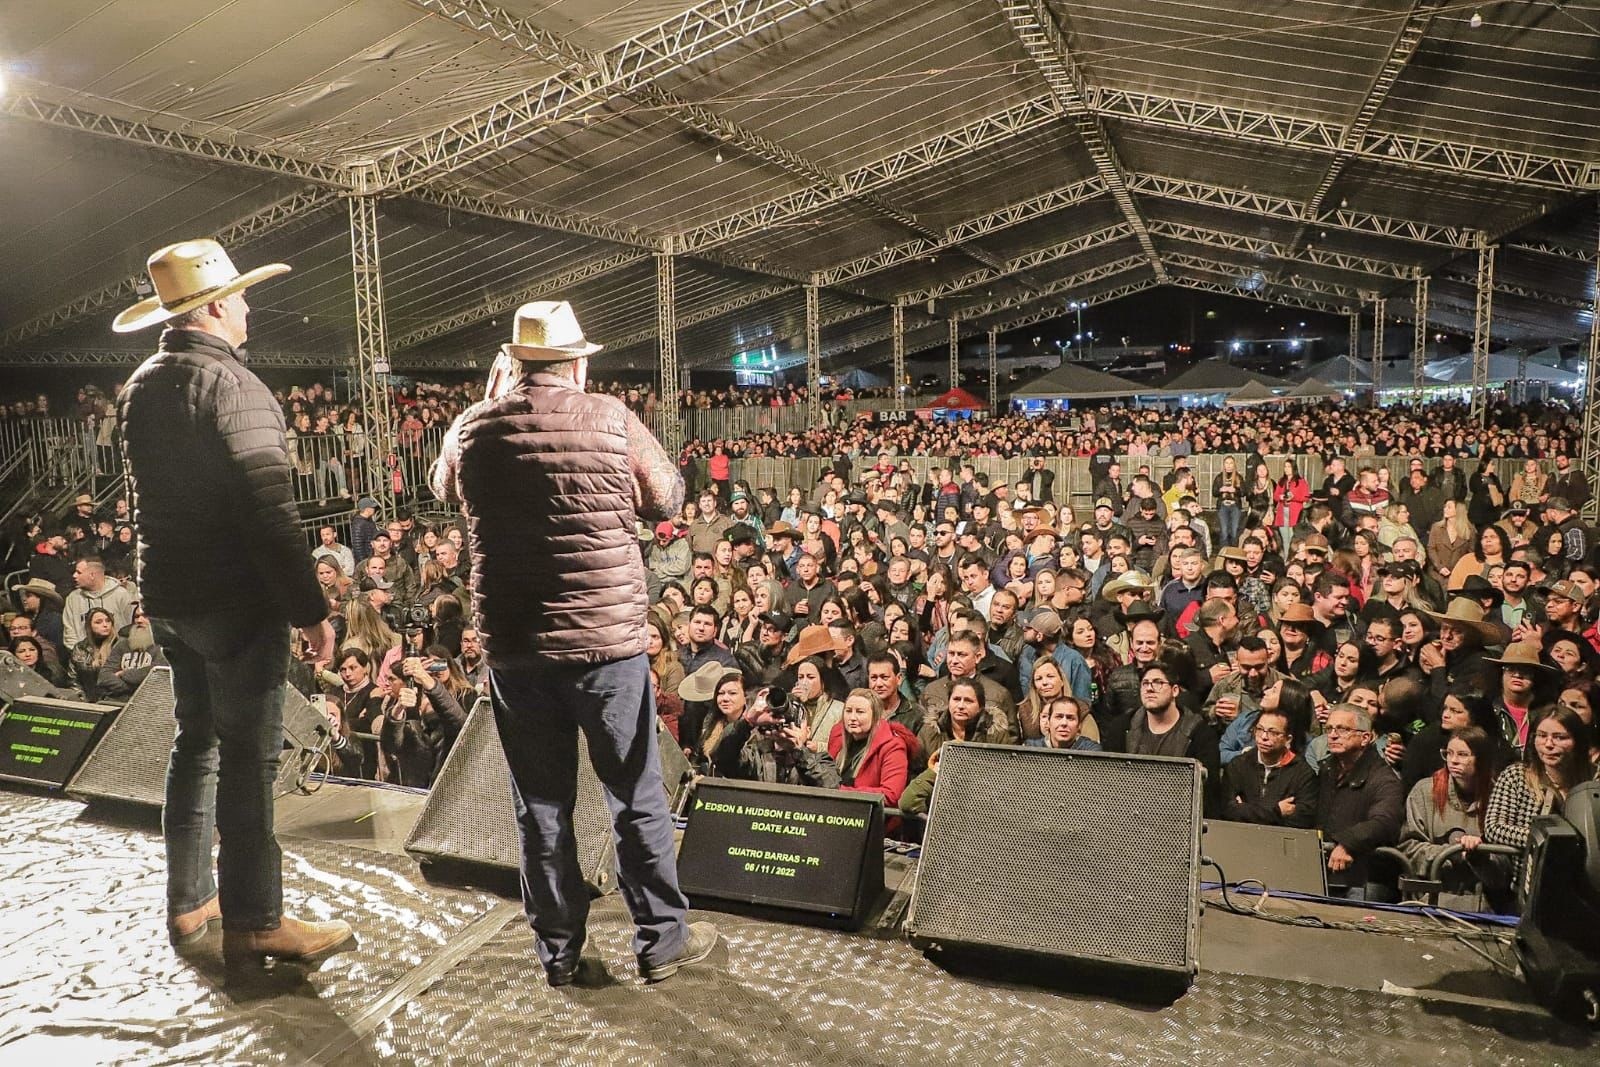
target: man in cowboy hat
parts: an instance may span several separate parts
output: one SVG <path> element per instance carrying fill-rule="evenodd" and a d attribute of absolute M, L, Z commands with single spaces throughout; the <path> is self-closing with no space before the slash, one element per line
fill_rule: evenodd
<path fill-rule="evenodd" d="M 31 619 L 34 632 L 54 645 L 58 655 L 63 654 L 63 598 L 51 583 L 37 577 L 30 577 L 25 583 L 13 584 L 10 588 L 22 613 Z"/>
<path fill-rule="evenodd" d="M 1539 698 L 1538 690 L 1548 679 L 1552 679 L 1559 671 L 1541 658 L 1541 645 L 1535 642 L 1518 642 L 1508 645 L 1501 657 L 1486 656 L 1484 661 L 1499 666 L 1499 687 L 1493 703 L 1505 742 L 1520 751 L 1526 746 L 1532 709 Z"/>
<path fill-rule="evenodd" d="M 215 240 L 190 240 L 161 248 L 147 262 L 155 293 L 116 316 L 112 328 L 121 333 L 165 323 L 157 351 L 135 371 L 119 395 L 118 414 L 132 498 L 137 501 L 141 602 L 172 669 L 177 731 L 168 771 L 163 819 L 167 855 L 169 936 L 178 944 L 194 944 L 219 917 L 224 925 L 223 950 L 230 964 L 257 964 L 266 956 L 302 958 L 331 949 L 352 936 L 345 921 L 305 922 L 282 913 L 281 860 L 273 829 L 272 782 L 282 747 L 282 704 L 291 649 L 290 626 L 299 628 L 303 659 L 325 662 L 334 654 L 327 602 L 316 580 L 294 502 L 281 406 L 246 365 L 242 348 L 248 333 L 245 288 L 290 270 L 276 263 L 241 274 Z M 214 881 L 211 851 L 214 831 L 221 839 L 218 877 Z"/>
<path fill-rule="evenodd" d="M 1485 647 L 1502 645 L 1508 637 L 1506 629 L 1490 620 L 1480 603 L 1466 598 L 1458 597 L 1451 600 L 1445 613 L 1424 612 L 1439 623 L 1439 638 L 1422 646 L 1418 653 L 1417 664 L 1426 676 L 1429 692 L 1435 700 L 1441 701 L 1457 682 L 1468 683 L 1477 681 L 1483 673 L 1486 662 Z"/>
<path fill-rule="evenodd" d="M 718 936 L 710 922 L 687 923 L 687 903 L 677 880 L 672 826 L 656 748 L 655 708 L 646 653 L 647 582 L 635 532 L 640 516 L 659 523 L 679 511 L 686 491 L 674 461 L 621 399 L 585 391 L 589 357 L 602 348 L 585 338 L 570 303 L 536 300 L 517 309 L 512 342 L 501 348 L 483 399 L 456 418 L 446 435 L 430 481 L 435 496 L 466 511 L 472 551 L 472 605 L 489 665 L 492 706 L 511 773 L 521 836 L 523 897 L 541 963 L 552 986 L 598 980 L 604 966 L 583 954 L 589 905 L 571 825 L 581 732 L 613 812 L 621 885 L 636 928 L 633 946 L 641 975 L 648 983 L 663 980 L 710 955 Z"/>

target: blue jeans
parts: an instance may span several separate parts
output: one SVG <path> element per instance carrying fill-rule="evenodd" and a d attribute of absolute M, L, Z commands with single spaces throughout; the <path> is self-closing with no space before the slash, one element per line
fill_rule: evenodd
<path fill-rule="evenodd" d="M 1236 504 L 1223 504 L 1217 510 L 1221 547 L 1235 546 L 1238 542 L 1242 523 L 1242 509 Z"/>
<path fill-rule="evenodd" d="M 511 775 L 522 853 L 521 883 L 526 913 L 536 936 L 537 954 L 547 970 L 575 967 L 583 946 L 589 901 L 578 858 L 573 822 L 577 785 L 577 738 L 581 729 L 611 811 L 616 836 L 620 889 L 635 923 L 634 951 L 643 965 L 663 964 L 679 955 L 687 937 L 687 902 L 678 885 L 673 832 L 657 750 L 656 715 L 646 656 L 598 665 L 551 663 L 530 668 L 490 669 L 492 706 Z"/>
<path fill-rule="evenodd" d="M 225 929 L 240 931 L 274 929 L 280 924 L 282 909 L 281 855 L 273 830 L 273 790 L 283 743 L 282 710 L 290 650 L 290 627 L 280 621 L 241 617 L 232 612 L 151 620 L 153 633 L 171 664 L 177 728 L 167 774 L 163 826 L 168 868 L 168 904 L 171 915 L 191 911 L 218 895 L 219 881 Z M 214 880 L 211 853 L 214 835 L 221 835 Z M 220 783 L 223 804 L 217 804 Z"/>

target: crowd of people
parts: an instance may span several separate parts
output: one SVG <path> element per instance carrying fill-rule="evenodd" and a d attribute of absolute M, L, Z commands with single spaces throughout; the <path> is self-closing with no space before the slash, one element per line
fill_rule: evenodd
<path fill-rule="evenodd" d="M 720 468 L 675 518 L 640 534 L 649 587 L 649 652 L 661 719 L 699 771 L 709 774 L 878 792 L 912 830 L 933 801 L 941 745 L 954 739 L 1192 757 L 1207 769 L 1207 813 L 1216 818 L 1321 829 L 1329 842 L 1328 881 L 1341 894 L 1386 893 L 1375 850 L 1396 845 L 1421 868 L 1451 844 L 1466 849 L 1448 871 L 1451 905 L 1514 908 L 1518 864 L 1474 851 L 1481 842 L 1523 845 L 1532 815 L 1558 809 L 1567 790 L 1595 773 L 1600 637 L 1595 624 L 1600 542 L 1578 515 L 1591 489 L 1570 460 L 1576 427 L 1565 408 L 1536 406 L 1499 412 L 1487 432 L 1468 431 L 1463 410 L 1446 406 L 1399 413 L 1316 406 L 1258 414 L 1094 408 L 1068 424 L 1012 417 L 975 424 L 866 426 L 720 443 L 722 455 L 802 455 L 808 440 L 834 460 L 815 484 L 749 486 Z M 347 546 L 328 525 L 311 551 L 336 632 L 338 652 L 301 681 L 325 699 L 339 774 L 427 787 L 488 678 L 468 602 L 469 562 L 458 523 L 433 528 L 370 497 L 357 499 Z M 28 578 L 12 587 L 11 652 L 54 684 L 96 699 L 124 699 L 159 659 L 131 579 L 134 529 L 125 499 L 100 515 L 86 496 L 56 525 L 29 529 Z M 1104 452 L 1175 457 L 1166 477 L 1101 465 L 1087 516 L 1056 500 L 1045 456 Z M 468 387 L 401 390 L 398 427 L 444 425 L 475 397 Z M 918 476 L 906 455 L 1034 455 L 1025 477 L 992 483 L 965 461 Z M 288 421 L 359 431 L 358 420 L 318 386 L 282 395 Z M 1329 453 L 1321 485 L 1248 457 L 1281 450 Z M 1217 475 L 1205 507 L 1186 455 L 1218 449 L 1239 455 Z M 1415 457 L 1401 484 L 1360 460 L 1362 453 Z M 1475 452 L 1485 461 L 1469 477 L 1453 460 Z M 1443 457 L 1430 475 L 1420 457 Z"/>

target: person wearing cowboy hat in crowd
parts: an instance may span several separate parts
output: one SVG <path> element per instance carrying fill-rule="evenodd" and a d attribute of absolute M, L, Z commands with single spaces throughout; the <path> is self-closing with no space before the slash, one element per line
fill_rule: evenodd
<path fill-rule="evenodd" d="M 1127 643 L 1126 622 L 1127 614 L 1136 601 L 1152 601 L 1155 590 L 1154 581 L 1146 574 L 1137 570 L 1131 570 L 1106 583 L 1090 608 L 1091 621 L 1120 660 L 1126 663 L 1129 651 Z"/>
<path fill-rule="evenodd" d="M 31 618 L 33 632 L 53 645 L 58 657 L 64 653 L 63 597 L 50 582 L 38 577 L 30 577 L 27 581 L 10 587 L 21 613 Z"/>
<path fill-rule="evenodd" d="M 1282 610 L 1277 631 L 1282 650 L 1278 669 L 1286 676 L 1303 680 L 1330 666 L 1333 654 L 1320 648 L 1320 640 L 1326 629 L 1325 624 L 1318 619 L 1310 605 L 1295 602 Z"/>
<path fill-rule="evenodd" d="M 137 501 L 141 603 L 172 669 L 177 730 L 167 776 L 163 821 L 168 875 L 168 934 L 176 945 L 194 944 L 218 918 L 223 923 L 223 952 L 230 966 L 256 967 L 264 957 L 306 958 L 333 949 L 353 936 L 345 921 L 308 922 L 283 914 L 280 854 L 273 830 L 272 781 L 282 747 L 281 711 L 291 650 L 290 625 L 299 629 L 302 659 L 326 663 L 334 653 L 328 609 L 305 548 L 294 496 L 281 405 L 247 366 L 242 347 L 248 336 L 247 288 L 291 269 L 274 263 L 241 274 L 214 240 L 190 240 L 166 246 L 147 261 L 155 293 L 117 315 L 111 327 L 121 333 L 165 323 L 157 351 L 133 373 L 119 395 L 118 416 L 132 499 Z M 220 836 L 222 857 L 213 877 L 212 836 Z"/>
<path fill-rule="evenodd" d="M 1518 642 L 1508 645 L 1501 657 L 1485 656 L 1485 662 L 1499 666 L 1499 681 L 1493 705 L 1504 740 L 1518 750 L 1525 749 L 1533 709 L 1554 700 L 1561 673 L 1542 659 L 1540 644 L 1528 642 Z"/>
<path fill-rule="evenodd" d="M 1468 598 L 1457 597 L 1452 599 L 1446 611 L 1423 613 L 1439 623 L 1439 637 L 1421 646 L 1417 656 L 1417 665 L 1426 676 L 1429 694 L 1437 702 L 1456 685 L 1478 685 L 1485 676 L 1487 664 L 1487 647 L 1504 645 L 1510 634 L 1506 629 L 1488 618 L 1481 604 Z"/>
<path fill-rule="evenodd" d="M 91 494 L 81 493 L 76 496 L 71 510 L 61 517 L 61 527 L 73 530 L 80 530 L 85 538 L 92 537 L 95 527 L 94 500 Z"/>
<path fill-rule="evenodd" d="M 794 574 L 794 567 L 800 554 L 798 543 L 800 532 L 784 520 L 780 520 L 767 527 L 768 557 L 776 562 L 778 569 L 773 576 L 783 580 Z"/>
<path fill-rule="evenodd" d="M 690 923 L 674 860 L 673 829 L 657 754 L 656 714 L 647 653 L 648 584 L 635 533 L 641 517 L 659 522 L 681 510 L 685 489 L 676 464 L 640 419 L 616 397 L 586 392 L 590 356 L 602 348 L 586 339 L 570 303 L 534 300 L 516 310 L 512 341 L 500 348 L 482 399 L 457 417 L 445 435 L 429 483 L 438 500 L 464 509 L 472 544 L 472 610 L 489 666 L 492 706 L 516 794 L 524 897 L 539 960 L 552 987 L 596 980 L 603 965 L 583 953 L 589 904 L 571 828 L 581 734 L 606 794 L 618 843 L 619 878 L 635 927 L 633 949 L 644 981 L 659 982 L 708 957 L 718 941 L 711 923 Z M 702 605 L 690 618 L 691 640 L 710 646 L 721 619 Z M 704 547 L 710 552 L 723 532 L 719 528 Z"/>

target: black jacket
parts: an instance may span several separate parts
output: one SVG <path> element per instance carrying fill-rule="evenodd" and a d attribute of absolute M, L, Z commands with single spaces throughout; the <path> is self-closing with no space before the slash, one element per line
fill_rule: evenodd
<path fill-rule="evenodd" d="M 1317 775 L 1298 755 L 1286 766 L 1268 768 L 1262 765 L 1251 748 L 1229 762 L 1222 769 L 1222 799 L 1223 817 L 1230 821 L 1303 828 L 1315 826 L 1318 795 Z M 1295 800 L 1295 813 L 1285 817 L 1279 810 L 1278 803 L 1289 796 Z"/>
<path fill-rule="evenodd" d="M 1354 863 L 1343 872 L 1330 872 L 1330 882 L 1342 885 L 1361 886 L 1367 881 L 1369 855 L 1376 847 L 1396 845 L 1404 821 L 1405 796 L 1400 778 L 1383 760 L 1375 746 L 1368 746 L 1350 773 L 1341 778 L 1332 756 L 1318 777 L 1317 824 L 1327 840 L 1344 847 L 1353 857 Z"/>
<path fill-rule="evenodd" d="M 162 335 L 159 350 L 134 372 L 119 398 L 118 417 L 139 535 L 139 584 L 144 607 L 153 616 L 179 617 L 225 610 L 306 626 L 324 619 L 329 611 L 317 582 L 294 500 L 282 410 L 264 384 L 244 366 L 240 353 L 221 339 L 200 331 L 168 328 Z"/>

